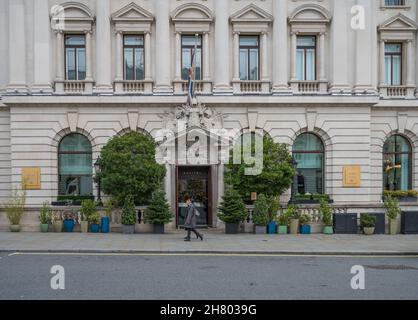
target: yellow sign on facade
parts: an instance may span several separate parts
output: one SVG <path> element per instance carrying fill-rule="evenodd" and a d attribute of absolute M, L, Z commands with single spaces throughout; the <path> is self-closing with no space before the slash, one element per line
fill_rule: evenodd
<path fill-rule="evenodd" d="M 28 191 L 29 190 L 40 190 L 41 188 L 41 172 L 40 168 L 22 168 L 22 183 Z"/>
<path fill-rule="evenodd" d="M 361 187 L 361 167 L 359 166 L 347 166 L 343 167 L 343 187 L 352 188 L 356 188 Z"/>

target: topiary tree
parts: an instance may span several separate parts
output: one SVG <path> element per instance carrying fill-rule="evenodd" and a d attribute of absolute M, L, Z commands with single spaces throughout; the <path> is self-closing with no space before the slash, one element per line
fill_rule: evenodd
<path fill-rule="evenodd" d="M 136 132 L 132 132 L 121 136 L 117 136 L 111 139 L 103 148 L 101 154 L 101 171 L 98 176 L 101 180 L 101 186 L 104 192 L 114 198 L 119 206 L 122 206 L 127 196 L 131 194 L 136 205 L 144 205 L 148 204 L 153 192 L 159 188 L 162 183 L 166 173 L 165 166 L 157 163 L 155 157 L 156 144 L 152 138 L 144 134 Z"/>
<path fill-rule="evenodd" d="M 123 221 L 121 221 L 123 225 L 135 225 L 136 221 L 136 214 L 135 205 L 133 199 L 131 195 L 128 195 L 125 200 L 122 210 L 121 219 Z"/>
<path fill-rule="evenodd" d="M 222 199 L 223 199 L 218 208 L 219 212 L 218 217 L 221 221 L 228 223 L 238 223 L 246 219 L 248 215 L 245 205 L 240 195 L 236 190 L 232 189 L 228 189 Z"/>
<path fill-rule="evenodd" d="M 144 213 L 144 219 L 146 223 L 163 225 L 172 221 L 173 217 L 170 207 L 166 199 L 164 191 L 158 190 L 155 193 L 154 191 L 151 201 L 149 205 L 146 209 Z"/>
<path fill-rule="evenodd" d="M 320 204 L 319 211 L 322 217 L 322 220 L 324 224 L 326 227 L 330 227 L 333 226 L 332 215 L 332 210 L 329 204 L 325 199 L 321 199 L 320 202 Z"/>
<path fill-rule="evenodd" d="M 294 177 L 296 173 L 294 166 L 292 164 L 292 157 L 285 144 L 275 143 L 271 137 L 266 134 L 263 138 L 263 164 L 261 173 L 257 175 L 246 175 L 245 170 L 254 167 L 254 164 L 246 164 L 241 160 L 242 164 L 233 164 L 233 150 L 230 154 L 230 162 L 226 165 L 225 178 L 225 183 L 232 186 L 238 191 L 244 200 L 249 200 L 252 192 L 256 192 L 268 196 L 275 196 L 280 195 L 285 191 L 290 188 Z M 251 146 L 251 154 L 254 155 L 255 151 L 255 139 L 252 139 Z M 234 150 L 241 153 L 242 160 L 245 146 L 249 150 L 248 142 L 241 151 Z M 240 148 L 242 144 L 237 143 L 233 148 Z"/>
<path fill-rule="evenodd" d="M 260 194 L 255 202 L 255 204 L 253 214 L 253 223 L 257 226 L 266 226 L 269 221 L 269 214 L 270 206 L 268 200 L 268 199 L 265 195 L 261 194 Z"/>

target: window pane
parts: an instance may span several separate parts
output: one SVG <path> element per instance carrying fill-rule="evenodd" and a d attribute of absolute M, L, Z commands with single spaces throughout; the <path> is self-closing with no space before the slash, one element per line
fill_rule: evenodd
<path fill-rule="evenodd" d="M 135 52 L 135 70 L 136 80 L 143 80 L 144 78 L 144 50 L 142 49 L 136 49 Z"/>
<path fill-rule="evenodd" d="M 403 137 L 399 135 L 394 135 L 390 137 L 389 137 L 384 145 L 384 152 L 387 153 L 407 152 L 410 153 L 411 151 L 411 147 L 409 142 Z"/>
<path fill-rule="evenodd" d="M 76 80 L 75 61 L 75 49 L 71 48 L 67 48 L 66 51 L 66 79 L 69 80 Z"/>
<path fill-rule="evenodd" d="M 385 52 L 388 53 L 401 53 L 402 49 L 400 44 L 387 43 L 386 45 L 385 43 Z"/>
<path fill-rule="evenodd" d="M 306 50 L 306 79 L 304 80 L 309 80 L 311 81 L 316 79 L 315 70 L 315 50 L 313 49 L 310 49 Z"/>
<path fill-rule="evenodd" d="M 143 41 L 143 36 L 137 35 L 130 35 L 128 36 L 124 36 L 124 45 L 135 46 L 143 46 L 144 42 Z"/>
<path fill-rule="evenodd" d="M 196 65 L 195 74 L 195 80 L 202 80 L 201 72 L 202 64 L 202 53 L 201 49 L 197 49 L 197 53 L 195 58 L 196 60 L 195 67 Z"/>
<path fill-rule="evenodd" d="M 249 80 L 259 80 L 258 73 L 259 75 L 258 68 L 258 49 L 250 49 L 250 75 Z"/>
<path fill-rule="evenodd" d="M 70 175 L 91 174 L 92 172 L 92 154 L 60 154 L 59 161 L 60 164 L 59 169 L 60 174 L 66 175 Z"/>
<path fill-rule="evenodd" d="M 313 36 L 298 36 L 297 39 L 297 46 L 306 47 L 314 47 L 316 42 L 316 38 Z"/>
<path fill-rule="evenodd" d="M 201 36 L 198 36 L 196 39 L 196 36 L 182 36 L 182 46 L 190 46 L 194 47 L 197 42 L 197 46 L 201 46 L 202 43 Z"/>
<path fill-rule="evenodd" d="M 189 70 L 191 66 L 191 50 L 187 48 L 183 48 L 182 51 L 182 79 L 184 80 L 188 80 L 189 76 Z"/>
<path fill-rule="evenodd" d="M 134 69 L 133 62 L 133 49 L 131 48 L 125 48 L 124 56 L 125 80 L 134 80 L 134 72 L 133 67 Z"/>
<path fill-rule="evenodd" d="M 391 68 L 392 64 L 391 56 L 386 56 L 385 59 L 385 84 L 387 85 L 391 85 L 392 83 L 392 77 L 391 73 L 392 67 Z"/>
<path fill-rule="evenodd" d="M 59 152 L 92 152 L 92 149 L 90 141 L 84 136 L 80 134 L 72 134 L 65 136 L 60 143 L 59 150 Z"/>
<path fill-rule="evenodd" d="M 393 56 L 392 59 L 393 59 L 392 64 L 393 62 L 393 72 L 392 85 L 401 85 L 401 73 L 402 75 L 401 68 L 401 56 Z"/>
<path fill-rule="evenodd" d="M 67 46 L 70 45 L 82 46 L 85 45 L 85 36 L 83 35 L 68 35 L 70 36 L 66 36 L 66 38 L 65 42 Z"/>
<path fill-rule="evenodd" d="M 322 142 L 319 137 L 311 133 L 306 133 L 298 136 L 294 143 L 293 147 L 293 151 L 324 151 L 324 147 Z"/>
<path fill-rule="evenodd" d="M 248 54 L 246 49 L 241 49 L 240 52 L 240 80 L 248 80 Z"/>
<path fill-rule="evenodd" d="M 305 80 L 305 71 L 304 54 L 304 50 L 302 49 L 298 49 L 297 52 L 296 60 L 297 66 L 296 65 L 297 71 L 297 80 L 301 81 Z"/>
<path fill-rule="evenodd" d="M 85 80 L 86 76 L 86 56 L 85 49 L 83 48 L 78 48 L 77 51 L 77 58 L 78 74 L 78 79 L 76 80 Z"/>
<path fill-rule="evenodd" d="M 295 193 L 304 194 L 308 193 L 313 194 L 323 194 L 323 154 L 313 154 L 305 153 L 303 154 L 294 154 L 295 159 L 298 163 L 297 168 L 297 174 L 294 180 L 293 189 Z"/>
<path fill-rule="evenodd" d="M 240 36 L 240 46 L 258 46 L 258 36 Z"/>

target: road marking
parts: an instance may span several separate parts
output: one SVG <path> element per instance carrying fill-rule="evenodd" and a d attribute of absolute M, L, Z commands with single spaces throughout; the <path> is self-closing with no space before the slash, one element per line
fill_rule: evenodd
<path fill-rule="evenodd" d="M 19 254 L 18 252 L 16 252 L 8 254 L 8 256 L 20 255 Z"/>
<path fill-rule="evenodd" d="M 303 257 L 332 258 L 403 258 L 418 258 L 418 255 L 317 255 L 311 254 L 307 255 L 301 254 L 250 254 L 241 253 L 243 254 L 233 253 L 230 254 L 226 253 L 91 253 L 85 252 L 87 253 L 79 252 L 81 253 L 71 252 L 17 252 L 8 255 L 10 256 L 15 255 L 36 255 L 43 256 L 41 255 L 50 256 L 58 255 L 65 256 L 159 256 L 202 257 L 208 256 L 209 257 Z"/>

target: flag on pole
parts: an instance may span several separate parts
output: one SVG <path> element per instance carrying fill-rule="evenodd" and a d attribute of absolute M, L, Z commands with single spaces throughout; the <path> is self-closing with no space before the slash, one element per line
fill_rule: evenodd
<path fill-rule="evenodd" d="M 194 94 L 194 82 L 195 78 L 196 58 L 196 57 L 198 36 L 199 35 L 196 35 L 195 44 L 195 46 L 192 52 L 191 61 L 191 65 L 189 69 L 188 82 L 187 102 L 187 106 L 192 106 L 193 102 Z"/>

